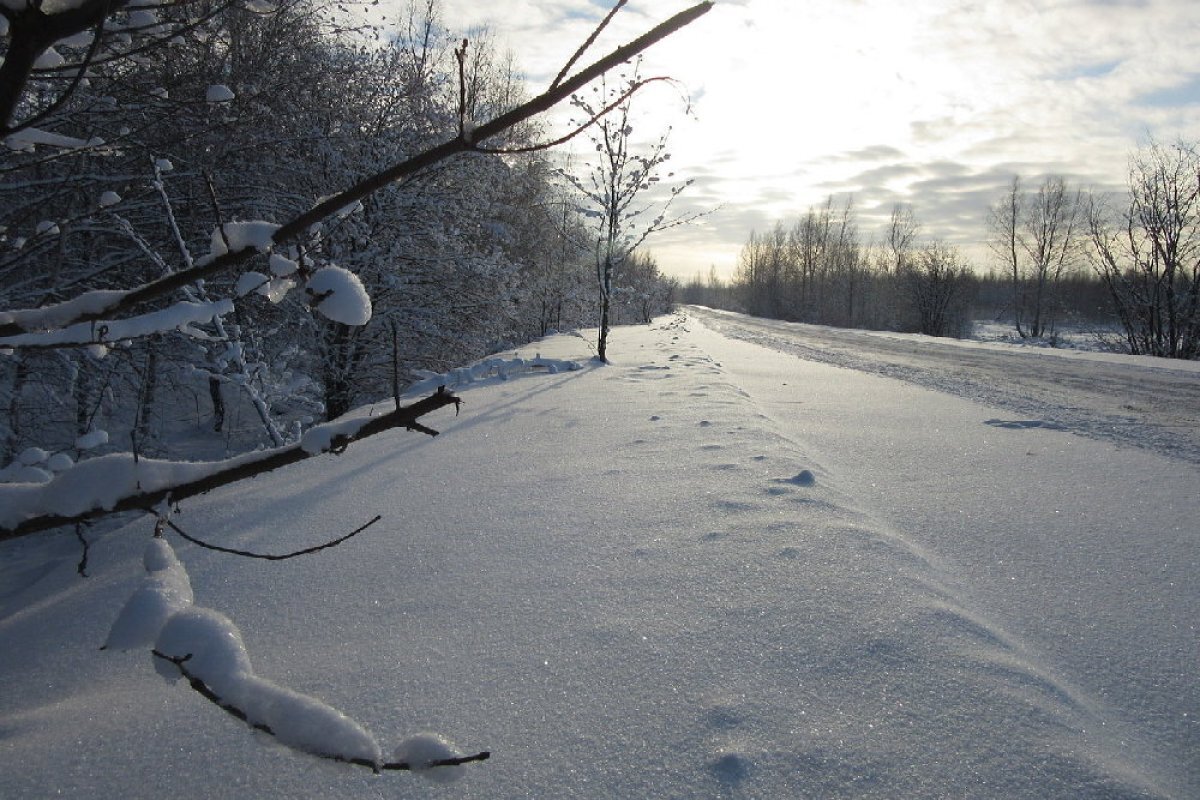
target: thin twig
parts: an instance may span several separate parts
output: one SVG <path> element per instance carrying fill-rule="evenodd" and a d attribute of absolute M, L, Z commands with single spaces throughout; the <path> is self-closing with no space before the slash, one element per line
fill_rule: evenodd
<path fill-rule="evenodd" d="M 75 534 L 82 547 L 82 552 L 80 561 L 77 566 L 77 573 L 82 577 L 88 577 L 87 570 L 89 554 L 89 543 L 83 535 L 83 530 L 86 526 L 86 523 L 80 522 L 75 525 Z"/>
<path fill-rule="evenodd" d="M 566 143 L 570 141 L 601 121 L 606 116 L 643 88 L 652 83 L 663 81 L 670 83 L 676 83 L 675 79 L 665 76 L 657 76 L 637 81 L 618 97 L 597 112 L 591 115 L 587 121 L 559 138 L 522 147 L 506 148 L 498 148 L 476 147 L 479 152 L 496 155 L 507 155 L 524 154 L 553 148 Z"/>
<path fill-rule="evenodd" d="M 168 518 L 163 518 L 165 524 L 186 540 L 200 547 L 215 551 L 248 558 L 272 561 L 280 561 L 314 553 L 337 546 L 362 532 L 380 520 L 381 516 L 377 515 L 372 519 L 348 534 L 322 544 L 282 555 L 264 554 L 230 548 L 212 544 L 199 539 L 187 533 L 176 524 Z"/>
<path fill-rule="evenodd" d="M 592 45 L 600 34 L 607 26 L 620 9 L 626 5 L 627 0 L 618 0 L 618 1 L 587 39 L 570 58 L 550 85 L 550 89 L 557 87 L 574 65 Z"/>

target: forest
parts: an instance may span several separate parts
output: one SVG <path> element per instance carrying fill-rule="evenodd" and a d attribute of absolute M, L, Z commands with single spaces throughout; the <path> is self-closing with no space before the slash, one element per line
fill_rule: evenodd
<path fill-rule="evenodd" d="M 404 161 L 530 100 L 513 56 L 500 51 L 486 30 L 463 39 L 443 22 L 437 0 L 415 0 L 383 26 L 360 23 L 354 5 L 302 0 L 275 3 L 209 1 L 111 4 L 114 12 L 51 44 L 33 60 L 24 93 L 9 96 L 0 179 L 0 309 L 40 309 L 63 303 L 86 292 L 119 291 L 179 273 L 231 248 L 230 234 L 241 221 L 287 221 L 383 165 Z M 115 447 L 163 457 L 179 442 L 207 458 L 295 441 L 304 427 L 393 394 L 417 378 L 559 330 L 597 325 L 600 313 L 598 217 L 582 181 L 564 171 L 561 155 L 540 144 L 549 133 L 544 123 L 528 119 L 472 150 L 379 188 L 308 229 L 299 241 L 255 256 L 244 272 L 227 271 L 179 286 L 172 295 L 196 310 L 186 322 L 134 336 L 109 325 L 72 346 L 5 338 L 0 364 L 0 463 L 9 464 L 29 448 L 79 454 L 77 443 L 96 431 L 112 432 Z M 604 253 L 620 262 L 602 296 L 614 322 L 644 321 L 670 307 L 674 287 L 647 253 L 609 239 Z M 0 85 L 18 86 L 16 47 L 39 32 L 7 2 L 0 17 L 8 53 Z M 352 276 L 367 307 L 335 310 L 311 278 L 320 271 L 324 282 Z M 228 313 L 211 313 L 227 299 L 237 299 Z M 8 334 L 25 335 L 8 314 Z"/>

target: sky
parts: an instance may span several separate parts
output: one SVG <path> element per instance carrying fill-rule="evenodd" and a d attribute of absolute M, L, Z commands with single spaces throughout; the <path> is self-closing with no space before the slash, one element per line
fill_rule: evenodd
<path fill-rule="evenodd" d="M 672 75 L 690 97 L 690 115 L 679 91 L 660 84 L 638 97 L 638 130 L 648 141 L 670 126 L 671 169 L 695 181 L 677 201 L 680 212 L 709 212 L 699 223 L 661 233 L 648 243 L 663 271 L 686 279 L 714 268 L 728 278 L 751 231 L 768 231 L 778 220 L 788 224 L 833 194 L 840 205 L 851 194 L 865 240 L 881 236 L 895 202 L 911 205 L 926 237 L 958 245 L 978 268 L 988 269 L 986 213 L 1017 173 L 1030 186 L 1049 175 L 1064 175 L 1072 185 L 1097 191 L 1121 191 L 1132 149 L 1151 138 L 1167 142 L 1200 137 L 1200 4 L 1192 0 L 851 0 L 808 2 L 783 0 L 717 0 L 711 12 L 648 52 L 642 73 Z M 486 26 L 523 69 L 532 94 L 544 88 L 609 8 L 613 0 L 439 0 L 443 23 L 454 31 Z M 597 57 L 692 4 L 677 0 L 631 0 L 590 52 Z"/>

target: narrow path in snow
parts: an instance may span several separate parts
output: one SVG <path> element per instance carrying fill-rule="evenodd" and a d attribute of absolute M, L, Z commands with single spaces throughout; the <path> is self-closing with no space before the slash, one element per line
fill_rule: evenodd
<path fill-rule="evenodd" d="M 883 335 L 879 333 L 782 322 L 693 307 L 688 312 L 721 334 L 811 360 L 891 377 L 1011 411 L 1017 418 L 996 421 L 1016 425 L 1058 427 L 1090 437 L 1145 449 L 1200 465 L 1200 371 L 1191 363 L 1174 364 L 1162 359 L 1119 357 L 983 345 L 924 337 Z"/>

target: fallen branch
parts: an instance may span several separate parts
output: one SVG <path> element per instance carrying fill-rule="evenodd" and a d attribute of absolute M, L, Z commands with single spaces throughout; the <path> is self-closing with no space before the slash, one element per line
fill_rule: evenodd
<path fill-rule="evenodd" d="M 244 710 L 221 698 L 201 679 L 187 669 L 186 662 L 192 658 L 191 654 L 178 657 L 167 655 L 154 648 L 152 653 L 155 657 L 171 663 L 176 666 L 191 688 L 218 707 L 258 731 L 274 736 L 275 732 L 266 724 L 251 721 L 248 714 Z M 417 767 L 407 762 L 389 762 L 381 764 L 362 758 L 347 758 L 337 755 L 321 753 L 309 753 L 316 757 L 336 762 L 366 767 L 377 773 L 384 771 L 407 771 L 419 769 L 459 766 L 470 763 L 488 760 L 491 755 L 490 751 L 483 751 L 474 755 L 435 760 Z"/>
<path fill-rule="evenodd" d="M 263 474 L 327 452 L 342 452 L 350 443 L 396 428 L 407 428 L 435 436 L 437 432 L 416 423 L 420 417 L 449 405 L 460 406 L 462 401 L 442 386 L 433 394 L 417 402 L 380 416 L 369 418 L 329 437 L 327 442 L 318 448 L 306 447 L 307 438 L 299 444 L 231 459 L 229 466 L 219 468 L 198 478 L 124 496 L 102 507 L 90 508 L 79 512 L 62 514 L 33 507 L 26 518 L 13 522 L 7 519 L 0 523 L 0 541 L 17 538 L 48 529 L 127 511 L 138 511 L 184 500 L 244 479 Z M 68 469 L 49 482 L 31 490 L 23 485 L 19 489 L 35 495 L 46 487 L 51 491 L 55 483 L 71 475 Z M 15 509 L 18 502 L 26 498 L 15 493 L 6 497 L 4 489 L 12 490 L 19 487 L 0 487 L 0 499 Z M 73 470 L 89 464 L 85 461 L 79 463 Z"/>

